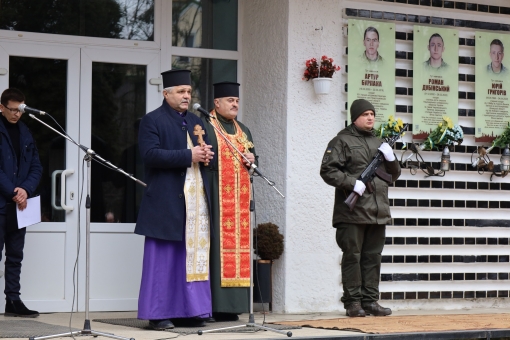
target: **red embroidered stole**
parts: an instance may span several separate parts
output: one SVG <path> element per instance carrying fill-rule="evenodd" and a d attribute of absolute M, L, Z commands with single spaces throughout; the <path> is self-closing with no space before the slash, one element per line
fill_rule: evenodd
<path fill-rule="evenodd" d="M 250 283 L 250 200 L 251 196 L 250 177 L 241 157 L 235 150 L 231 150 L 231 146 L 215 131 L 218 144 L 219 199 L 220 214 L 220 247 L 221 269 L 221 287 L 249 287 Z M 246 136 L 234 119 L 235 131 L 233 135 L 227 134 L 218 120 L 214 118 L 213 124 L 227 136 L 232 144 L 236 146 L 243 153 L 248 151 L 246 145 Z"/>

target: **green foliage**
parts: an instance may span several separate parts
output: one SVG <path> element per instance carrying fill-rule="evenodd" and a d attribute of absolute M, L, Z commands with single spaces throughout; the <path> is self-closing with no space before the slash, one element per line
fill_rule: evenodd
<path fill-rule="evenodd" d="M 146 40 L 152 41 L 154 32 L 153 26 L 154 20 L 154 0 L 44 0 L 0 0 L 0 29 L 8 30 L 55 34 L 121 39 Z"/>
<path fill-rule="evenodd" d="M 109 38 L 118 38 L 122 28 L 118 25 L 121 18 L 121 13 L 119 4 L 113 0 L 95 0 L 79 1 L 57 0 L 3 0 L 1 5 L 2 7 L 2 13 L 0 13 L 0 29 L 45 33 L 74 35 Z"/>
<path fill-rule="evenodd" d="M 501 135 L 496 138 L 493 142 L 492 146 L 495 147 L 499 147 L 503 149 L 508 145 L 510 144 L 510 124 L 508 124 L 506 128 Z"/>
<path fill-rule="evenodd" d="M 264 260 L 270 260 L 272 261 L 278 259 L 282 254 L 284 249 L 284 245 L 283 243 L 284 237 L 279 231 L 278 226 L 272 223 L 265 223 L 263 224 L 259 224 L 258 227 L 254 229 L 254 245 L 255 253 L 260 256 Z"/>

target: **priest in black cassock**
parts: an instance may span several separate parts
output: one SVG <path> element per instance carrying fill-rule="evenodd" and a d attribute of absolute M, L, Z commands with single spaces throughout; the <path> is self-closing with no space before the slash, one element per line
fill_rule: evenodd
<path fill-rule="evenodd" d="M 205 175 L 209 184 L 211 203 L 211 224 L 212 233 L 210 259 L 210 276 L 213 318 L 217 321 L 236 321 L 239 314 L 249 311 L 250 262 L 250 204 L 251 192 L 249 168 L 248 163 L 223 138 L 218 130 L 239 150 L 243 153 L 248 160 L 253 163 L 256 159 L 252 136 L 249 129 L 236 119 L 239 107 L 239 84 L 231 82 L 214 83 L 214 109 L 210 112 L 214 119 L 202 118 L 211 144 L 216 155 L 212 162 L 206 168 Z"/>
<path fill-rule="evenodd" d="M 191 79 L 189 70 L 170 70 L 162 73 L 164 89 L 162 106 L 142 117 L 139 130 L 139 150 L 144 163 L 145 179 L 147 186 L 144 191 L 136 225 L 135 233 L 145 236 L 143 267 L 138 306 L 138 319 L 148 320 L 152 329 L 161 330 L 180 327 L 205 326 L 203 319 L 211 316 L 211 300 L 208 259 L 210 250 L 210 212 L 208 185 L 205 178 L 204 164 L 209 162 L 214 155 L 208 142 L 207 135 L 203 135 L 203 122 L 195 115 L 187 111 L 191 98 Z M 198 130 L 201 130 L 204 144 L 200 142 Z"/>

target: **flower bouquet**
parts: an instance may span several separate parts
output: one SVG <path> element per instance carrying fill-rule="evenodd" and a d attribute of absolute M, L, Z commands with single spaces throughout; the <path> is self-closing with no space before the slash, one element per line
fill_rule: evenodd
<path fill-rule="evenodd" d="M 509 123 L 503 133 L 495 139 L 490 147 L 486 149 L 480 146 L 476 152 L 478 152 L 478 156 L 475 161 L 472 162 L 472 166 L 480 168 L 487 167 L 488 170 L 492 171 L 493 166 L 493 162 L 488 157 L 488 155 L 494 147 L 499 147 L 503 149 L 510 144 L 510 123 Z"/>
<path fill-rule="evenodd" d="M 420 145 L 420 150 L 431 150 L 435 149 L 439 150 L 439 146 L 446 146 L 451 145 L 454 143 L 461 144 L 463 140 L 463 132 L 462 128 L 458 125 L 454 125 L 450 117 L 444 116 L 442 121 L 434 131 L 432 131 L 423 144 Z"/>
<path fill-rule="evenodd" d="M 491 147 L 490 147 L 485 151 L 488 153 L 495 147 L 505 148 L 506 146 L 510 144 L 510 124 L 508 124 L 506 128 L 501 135 L 496 138 L 493 142 Z"/>
<path fill-rule="evenodd" d="M 395 120 L 393 116 L 394 115 L 390 115 L 386 123 L 381 124 L 379 128 L 377 129 L 375 133 L 377 137 L 382 138 L 391 138 L 391 137 L 399 135 L 400 132 L 404 125 L 403 121 L 399 118 Z M 405 134 L 403 132 L 402 136 Z"/>
<path fill-rule="evenodd" d="M 333 59 L 323 55 L 320 61 L 320 66 L 316 58 L 309 59 L 305 61 L 306 68 L 304 72 L 304 77 L 301 79 L 308 81 L 311 79 L 317 78 L 319 77 L 332 78 L 333 74 L 341 69 L 341 67 L 333 64 Z"/>

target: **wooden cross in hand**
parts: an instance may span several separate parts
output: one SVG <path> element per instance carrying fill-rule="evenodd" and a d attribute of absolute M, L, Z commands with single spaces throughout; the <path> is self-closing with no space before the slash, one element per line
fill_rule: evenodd
<path fill-rule="evenodd" d="M 206 144 L 203 139 L 203 134 L 204 136 L 205 132 L 199 124 L 196 124 L 194 128 L 193 133 L 197 138 L 198 144 L 203 147 L 203 146 L 207 145 Z M 207 166 L 209 165 L 209 161 L 208 160 L 204 162 L 204 165 Z"/>

